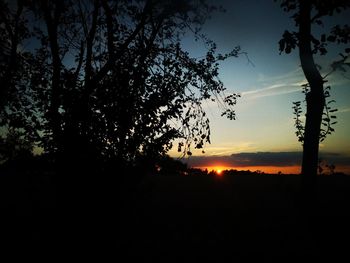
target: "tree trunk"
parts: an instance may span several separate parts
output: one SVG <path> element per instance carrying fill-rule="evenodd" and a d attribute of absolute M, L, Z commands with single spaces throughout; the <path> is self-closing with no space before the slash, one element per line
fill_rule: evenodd
<path fill-rule="evenodd" d="M 307 93 L 306 98 L 307 107 L 305 129 L 303 149 L 302 171 L 304 186 L 311 187 L 314 183 L 317 174 L 318 164 L 319 142 L 320 131 L 325 100 L 323 89 L 323 80 L 314 62 L 311 44 L 311 5 L 310 1 L 299 1 L 300 5 L 299 36 L 299 54 L 302 68 L 305 76 L 310 86 L 310 91 Z"/>
<path fill-rule="evenodd" d="M 61 136 L 61 117 L 59 112 L 61 91 L 61 61 L 59 53 L 58 34 L 58 21 L 61 11 L 59 5 L 55 6 L 53 18 L 51 15 L 51 11 L 49 6 L 47 2 L 43 0 L 42 2 L 41 2 L 44 14 L 44 18 L 46 23 L 49 41 L 51 50 L 52 62 L 52 68 L 51 93 L 51 101 L 49 110 L 48 115 L 51 126 L 54 145 L 55 147 L 60 146 L 61 142 L 60 140 Z"/>

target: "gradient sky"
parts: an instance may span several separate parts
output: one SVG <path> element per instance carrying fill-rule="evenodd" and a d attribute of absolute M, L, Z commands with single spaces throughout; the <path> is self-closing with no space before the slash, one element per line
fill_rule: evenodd
<path fill-rule="evenodd" d="M 285 29 L 294 29 L 294 24 L 289 14 L 282 11 L 277 3 L 272 0 L 248 0 L 232 1 L 216 0 L 215 4 L 221 5 L 226 9 L 226 13 L 214 13 L 212 17 L 203 28 L 203 32 L 216 42 L 220 52 L 228 51 L 236 45 L 240 45 L 243 51 L 247 52 L 250 59 L 254 65 L 248 63 L 247 58 L 243 55 L 238 58 L 232 58 L 220 65 L 220 77 L 229 92 L 239 92 L 242 96 L 235 108 L 238 120 L 233 121 L 220 117 L 220 113 L 214 105 L 208 103 L 205 107 L 211 121 L 212 143 L 206 146 L 204 155 L 199 151 L 193 151 L 195 158 L 185 159 L 191 165 L 198 166 L 199 159 L 202 166 L 246 167 L 251 166 L 274 166 L 274 161 L 262 157 L 263 162 L 258 162 L 260 156 L 267 152 L 274 152 L 274 160 L 278 154 L 300 152 L 303 148 L 296 138 L 292 109 L 292 102 L 304 100 L 300 85 L 306 82 L 301 69 L 297 50 L 290 54 L 279 54 L 278 43 Z M 332 88 L 331 92 L 332 98 L 336 100 L 338 124 L 334 127 L 336 132 L 328 137 L 320 146 L 322 156 L 334 156 L 329 161 L 344 170 L 346 165 L 350 165 L 350 71 L 346 73 L 333 73 L 328 79 Z M 339 52 L 344 50 L 344 46 L 332 45 L 327 56 L 315 57 L 317 63 L 322 66 L 321 72 L 324 74 L 330 71 L 329 63 L 340 59 Z M 205 53 L 205 48 L 202 43 L 194 41 L 192 37 L 188 36 L 183 40 L 183 45 L 194 57 L 201 56 Z M 245 165 L 235 161 L 228 162 L 226 157 L 241 153 L 255 153 L 254 158 L 249 159 Z M 348 23 L 349 12 L 327 19 L 324 30 L 328 30 L 328 25 L 343 24 Z M 278 163 L 279 167 L 289 167 L 290 163 Z M 180 155 L 174 150 L 170 151 L 170 155 L 176 157 Z M 295 168 L 300 162 L 297 157 L 293 163 Z M 315 28 L 316 32 L 322 32 L 322 28 Z"/>

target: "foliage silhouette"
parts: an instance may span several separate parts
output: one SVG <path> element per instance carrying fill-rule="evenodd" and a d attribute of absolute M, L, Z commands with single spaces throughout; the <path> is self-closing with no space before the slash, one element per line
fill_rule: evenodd
<path fill-rule="evenodd" d="M 292 18 L 299 30 L 294 32 L 285 31 L 282 38 L 279 42 L 279 46 L 280 52 L 290 53 L 294 49 L 298 48 L 301 65 L 305 76 L 308 82 L 304 87 L 304 91 L 306 98 L 306 119 L 304 127 L 300 119 L 301 109 L 300 102 L 295 102 L 293 107 L 296 121 L 297 135 L 299 140 L 303 142 L 303 149 L 302 172 L 306 184 L 312 184 L 313 178 L 317 175 L 318 163 L 319 141 L 324 140 L 326 136 L 334 131 L 333 125 L 337 122 L 333 120 L 337 117 L 331 114 L 337 110 L 330 107 L 333 100 L 325 101 L 330 95 L 330 86 L 324 86 L 326 76 L 322 77 L 314 59 L 315 54 L 325 55 L 327 52 L 327 46 L 329 43 L 346 44 L 350 42 L 350 31 L 348 25 L 341 26 L 336 24 L 328 35 L 322 34 L 319 39 L 312 33 L 311 25 L 323 25 L 322 19 L 328 16 L 333 16 L 335 12 L 339 13 L 350 7 L 350 2 L 346 0 L 342 1 L 322 1 L 276 0 L 284 11 L 293 13 Z M 342 55 L 342 59 L 332 64 L 332 71 L 337 69 L 345 70 L 343 63 L 350 51 L 347 47 Z"/>
<path fill-rule="evenodd" d="M 218 77 L 218 62 L 239 55 L 240 48 L 236 47 L 227 54 L 216 54 L 216 44 L 205 37 L 200 30 L 208 15 L 217 8 L 200 1 L 121 1 L 98 0 L 94 1 L 48 1 L 26 2 L 22 1 L 10 6 L 7 1 L 2 0 L 2 18 L 1 51 L 1 58 L 12 63 L 2 63 L 1 79 L 4 84 L 1 106 L 1 126 L 23 132 L 32 144 L 42 147 L 46 153 L 56 154 L 56 159 L 68 161 L 75 159 L 78 166 L 88 163 L 112 160 L 133 166 L 138 158 L 155 159 L 164 154 L 171 148 L 174 139 L 179 140 L 178 151 L 190 155 L 193 148 L 203 148 L 206 143 L 210 143 L 210 131 L 209 120 L 202 107 L 203 101 L 210 99 L 217 102 L 229 119 L 236 118 L 233 110 L 238 94 L 225 95 L 225 89 Z M 191 30 L 198 40 L 204 41 L 208 51 L 203 57 L 193 58 L 182 47 L 181 40 Z"/>
<path fill-rule="evenodd" d="M 14 129 L 10 129 L 7 134 L 6 137 L 0 137 L 0 165 L 7 162 L 13 162 L 18 161 L 22 159 L 30 159 L 32 156 L 33 145 L 27 140 L 17 131 Z"/>
<path fill-rule="evenodd" d="M 188 174 L 188 169 L 187 164 L 183 163 L 182 161 L 173 159 L 169 156 L 163 156 L 165 157 L 161 158 L 157 164 L 157 171 L 159 175 L 168 176 L 168 175 L 173 176 L 173 175 L 177 176 L 186 175 Z"/>

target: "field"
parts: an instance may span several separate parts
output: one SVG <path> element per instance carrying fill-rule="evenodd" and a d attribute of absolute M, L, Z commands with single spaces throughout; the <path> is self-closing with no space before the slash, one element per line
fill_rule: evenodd
<path fill-rule="evenodd" d="M 251 259 L 262 261 L 278 260 L 282 262 L 306 259 L 311 260 L 326 258 L 334 262 L 348 255 L 350 234 L 349 208 L 350 194 L 350 176 L 320 176 L 312 198 L 306 202 L 300 195 L 300 175 L 246 175 L 217 177 L 213 176 L 158 176 L 146 177 L 136 183 L 124 185 L 115 188 L 108 180 L 94 179 L 88 184 L 75 184 L 63 187 L 57 183 L 48 175 L 41 176 L 11 178 L 2 175 L 1 182 L 2 197 L 1 206 L 8 223 L 2 231 L 3 247 L 17 248 L 17 252 L 26 250 L 37 257 L 49 251 L 52 258 L 68 254 L 73 258 L 94 255 L 104 256 L 109 255 L 116 259 L 124 258 L 121 262 L 152 260 L 162 262 L 181 262 L 185 261 L 198 262 L 205 260 L 213 262 L 224 262 L 228 259 L 239 262 Z"/>
<path fill-rule="evenodd" d="M 192 260 L 202 261 L 209 258 L 214 262 L 223 262 L 227 259 L 245 260 L 249 259 L 266 260 L 277 259 L 281 261 L 322 258 L 328 256 L 330 260 L 334 260 L 349 249 L 349 221 L 348 206 L 350 199 L 349 186 L 349 178 L 320 178 L 317 190 L 317 198 L 312 201 L 312 206 L 304 209 L 303 201 L 299 197 L 300 176 L 243 176 L 243 175 L 223 178 L 175 177 L 150 178 L 139 192 L 139 197 L 123 213 L 121 227 L 123 251 L 130 257 L 157 257 L 164 261 L 183 262 L 190 254 Z"/>

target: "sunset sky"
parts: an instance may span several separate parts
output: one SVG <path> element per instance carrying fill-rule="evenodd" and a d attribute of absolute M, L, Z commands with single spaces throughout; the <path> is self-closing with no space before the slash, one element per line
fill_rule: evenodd
<path fill-rule="evenodd" d="M 248 63 L 247 59 L 243 54 L 238 58 L 232 58 L 220 65 L 220 77 L 229 92 L 239 92 L 242 96 L 235 108 L 238 120 L 233 121 L 220 117 L 220 113 L 214 104 L 207 103 L 205 107 L 211 122 L 212 144 L 205 147 L 205 155 L 198 151 L 193 151 L 193 156 L 185 161 L 193 166 L 204 167 L 214 167 L 261 170 L 268 172 L 292 172 L 299 173 L 299 168 L 302 148 L 296 137 L 292 109 L 292 101 L 303 101 L 303 96 L 300 85 L 306 82 L 301 69 L 297 50 L 290 54 L 279 54 L 278 43 L 285 29 L 294 29 L 294 24 L 289 14 L 284 12 L 280 9 L 279 4 L 271 0 L 230 1 L 218 0 L 214 3 L 221 5 L 228 11 L 224 13 L 214 13 L 211 20 L 207 22 L 202 31 L 217 43 L 219 52 L 224 52 L 237 45 L 241 46 L 242 50 L 247 53 L 252 63 Z M 336 132 L 328 137 L 320 146 L 321 158 L 336 165 L 336 171 L 343 171 L 350 172 L 350 71 L 346 73 L 334 73 L 327 78 L 332 88 L 331 92 L 332 98 L 336 100 L 338 124 L 334 127 Z M 341 58 L 338 53 L 344 50 L 345 46 L 332 45 L 327 56 L 316 57 L 316 62 L 322 66 L 323 75 L 330 71 L 330 63 Z M 205 52 L 205 46 L 200 41 L 196 42 L 189 36 L 183 40 L 183 46 L 195 57 L 202 56 Z M 335 16 L 326 21 L 324 29 L 315 27 L 316 32 L 322 32 L 332 25 L 349 23 L 350 11 L 341 15 Z M 174 158 L 179 156 L 175 149 L 169 152 Z"/>

